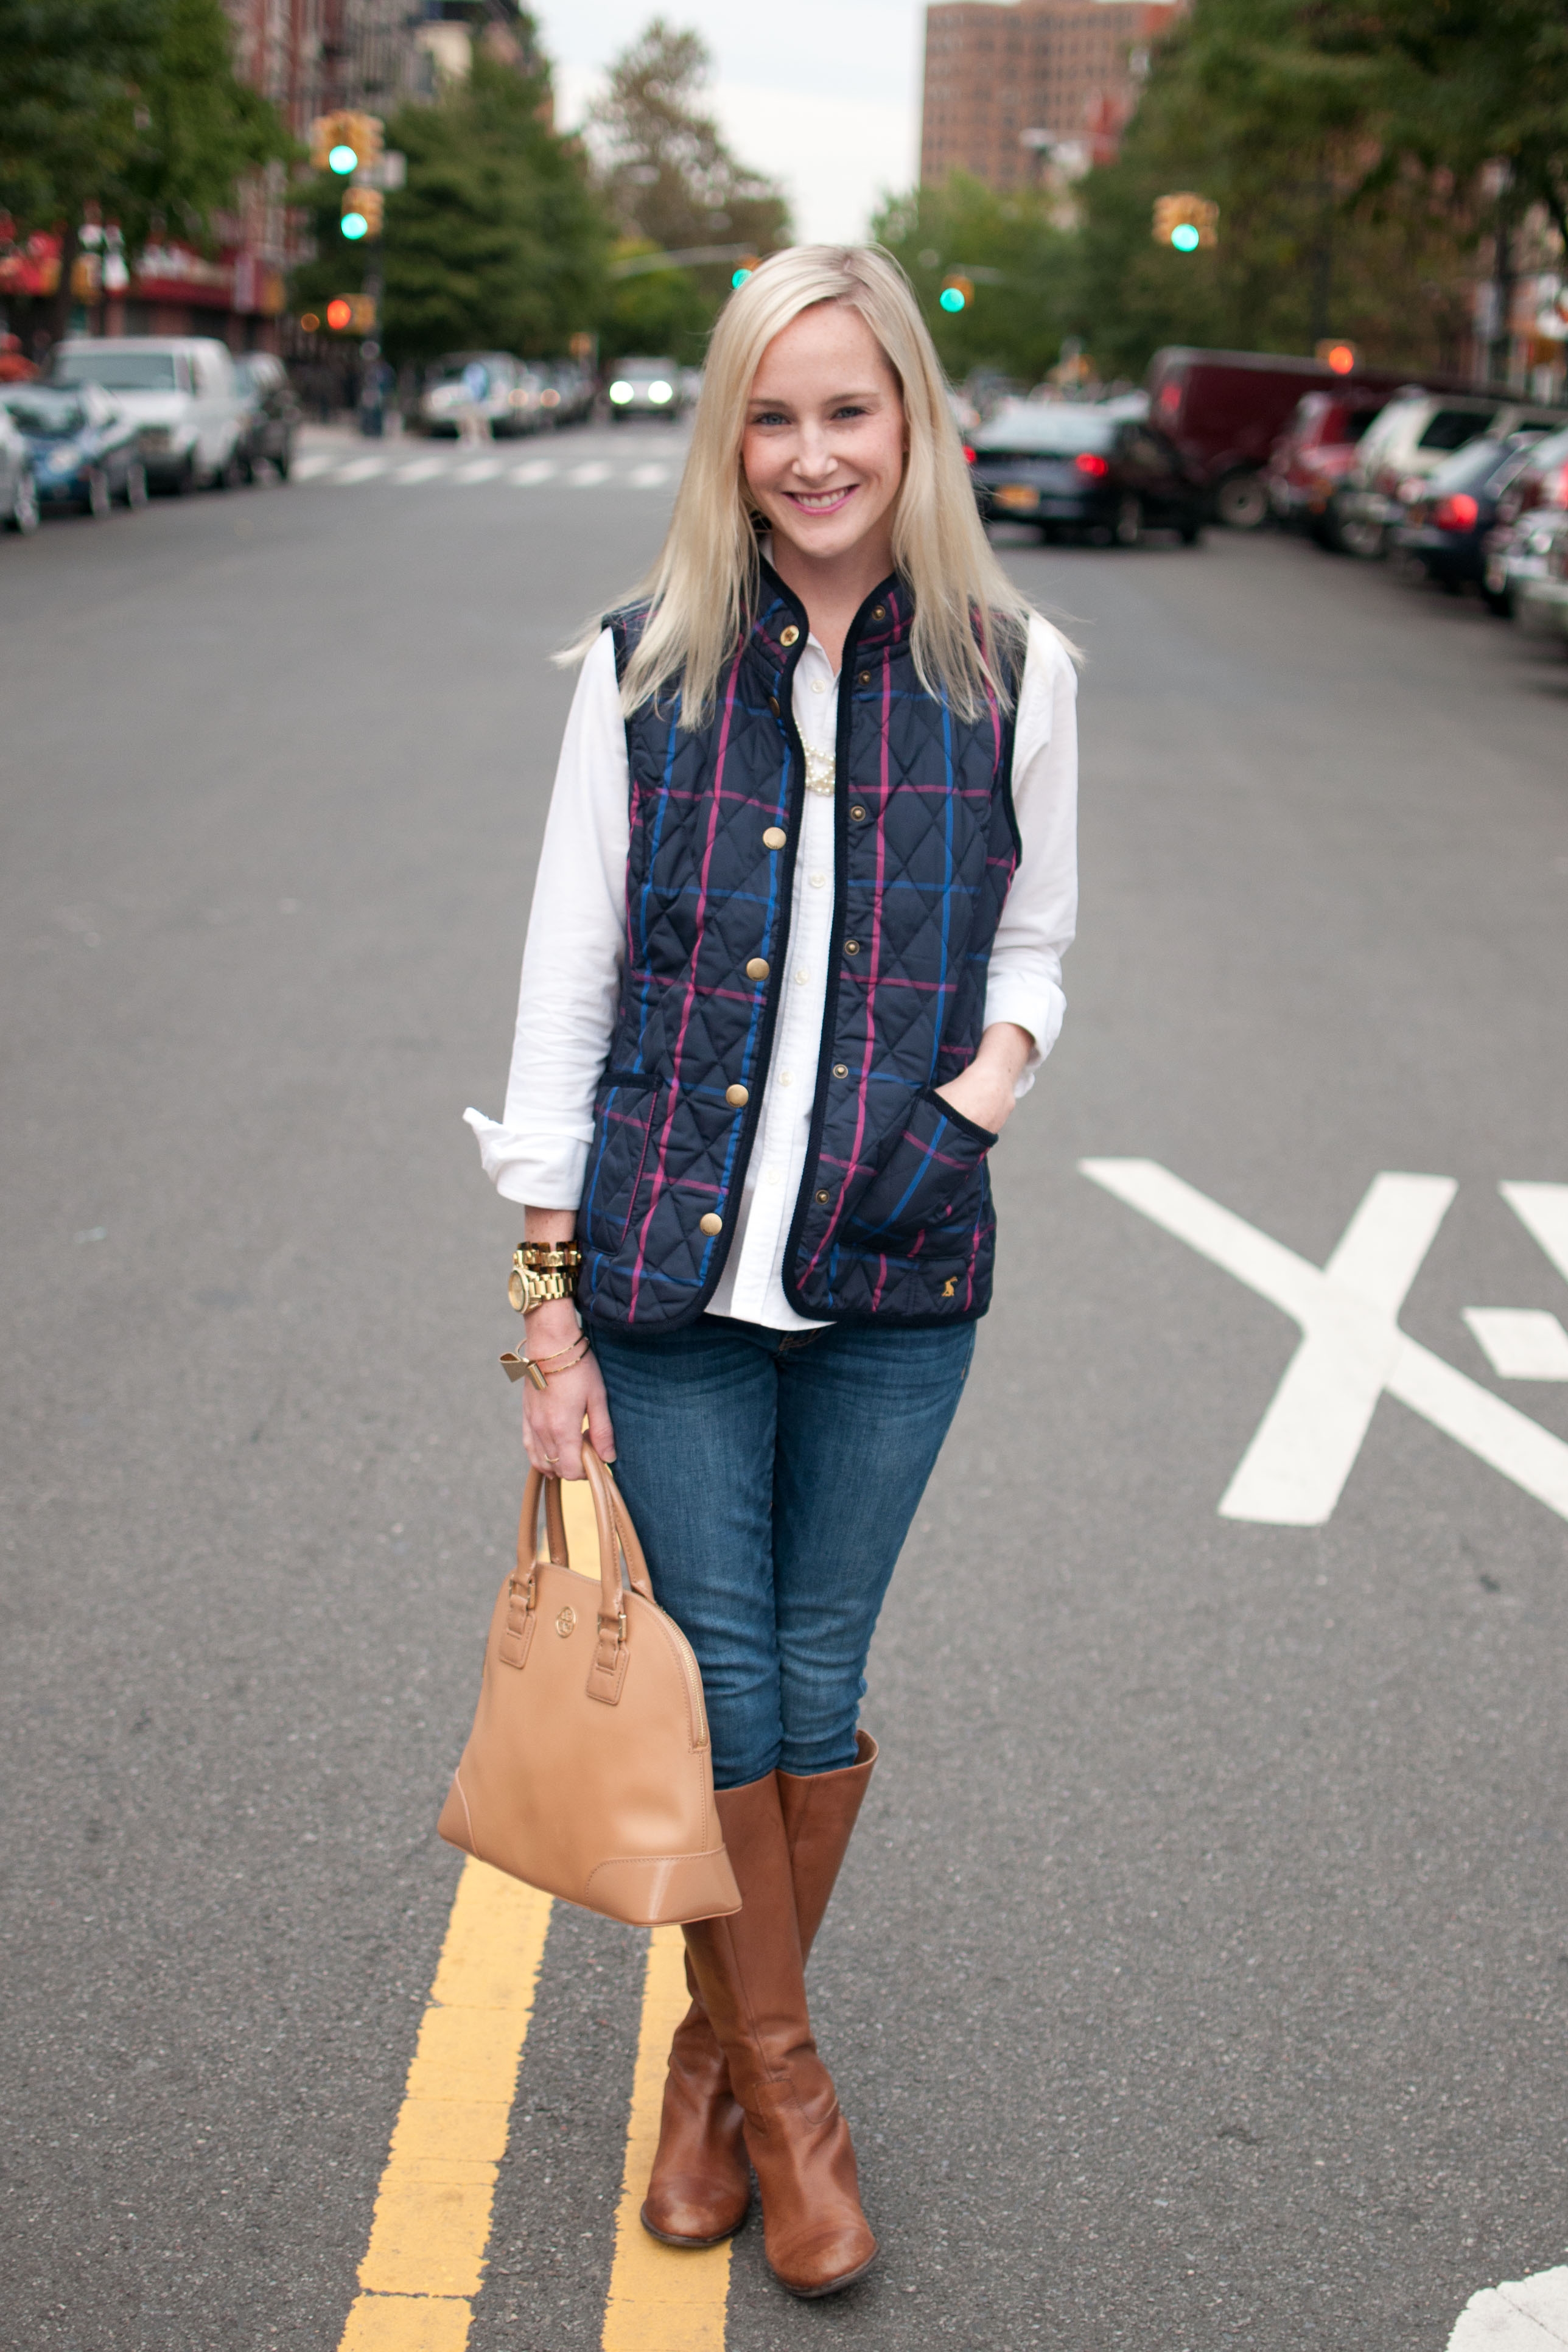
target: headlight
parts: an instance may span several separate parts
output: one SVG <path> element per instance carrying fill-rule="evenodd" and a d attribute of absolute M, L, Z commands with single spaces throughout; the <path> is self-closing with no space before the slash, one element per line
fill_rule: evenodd
<path fill-rule="evenodd" d="M 80 461 L 80 454 L 74 446 L 49 451 L 44 458 L 44 469 L 49 473 L 68 475 L 76 470 Z"/>
<path fill-rule="evenodd" d="M 648 399 L 655 404 L 662 404 L 668 402 L 673 396 L 673 389 L 670 384 L 662 380 L 654 380 L 647 387 Z"/>
<path fill-rule="evenodd" d="M 610 384 L 608 395 L 611 401 L 618 404 L 623 404 L 633 399 L 633 388 L 630 383 L 624 380 L 616 380 Z"/>

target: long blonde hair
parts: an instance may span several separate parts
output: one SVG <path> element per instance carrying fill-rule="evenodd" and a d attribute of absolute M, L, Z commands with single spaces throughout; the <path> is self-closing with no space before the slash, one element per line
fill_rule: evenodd
<path fill-rule="evenodd" d="M 729 299 L 715 327 L 686 466 L 663 548 L 637 594 L 651 609 L 622 684 L 622 705 L 627 714 L 679 679 L 682 725 L 695 728 L 710 715 L 720 671 L 751 628 L 760 590 L 757 531 L 740 458 L 750 389 L 767 346 L 803 311 L 819 303 L 840 302 L 860 312 L 900 386 L 909 451 L 892 516 L 893 563 L 913 589 L 912 654 L 920 681 L 971 718 L 990 696 L 1005 706 L 1012 701 L 1005 647 L 1021 659 L 1030 607 L 994 558 L 980 521 L 940 362 L 910 283 L 893 257 L 879 247 L 817 245 L 791 247 L 768 257 Z M 593 633 L 561 658 L 585 652 Z"/>

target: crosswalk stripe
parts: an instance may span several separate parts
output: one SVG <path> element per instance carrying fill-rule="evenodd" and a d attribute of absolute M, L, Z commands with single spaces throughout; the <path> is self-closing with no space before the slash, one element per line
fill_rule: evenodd
<path fill-rule="evenodd" d="M 449 461 L 444 457 L 426 457 L 400 469 L 395 478 L 399 483 L 412 484 L 429 479 L 447 471 Z"/>
<path fill-rule="evenodd" d="M 669 478 L 669 467 L 658 464 L 649 464 L 636 468 L 627 478 L 634 487 L 650 488 L 661 485 Z"/>
<path fill-rule="evenodd" d="M 555 475 L 557 468 L 551 460 L 532 460 L 515 467 L 509 476 L 510 482 L 518 486 L 528 486 L 543 482 Z"/>
<path fill-rule="evenodd" d="M 503 469 L 504 460 L 497 458 L 488 458 L 462 465 L 455 470 L 451 478 L 461 484 L 475 484 L 493 478 Z"/>
<path fill-rule="evenodd" d="M 651 2237 L 641 2226 L 640 2212 L 658 2141 L 668 2054 L 672 2035 L 688 2004 L 684 1940 L 679 1926 L 652 1930 L 648 1949 L 638 2047 L 629 2111 L 622 2193 L 616 2218 L 616 2241 L 602 2337 L 603 2352 L 724 2352 L 731 2242 L 701 2251 L 671 2249 Z"/>
<path fill-rule="evenodd" d="M 579 466 L 565 477 L 566 481 L 573 486 L 583 487 L 594 486 L 608 478 L 612 468 L 606 464 L 595 461 Z"/>
<path fill-rule="evenodd" d="M 371 478 L 385 470 L 391 461 L 387 456 L 379 454 L 358 458 L 341 467 L 335 477 L 339 484 L 352 484 Z"/>
<path fill-rule="evenodd" d="M 321 452 L 308 452 L 292 459 L 290 466 L 290 478 L 297 480 L 308 480 L 328 470 L 338 461 L 334 455 Z"/>

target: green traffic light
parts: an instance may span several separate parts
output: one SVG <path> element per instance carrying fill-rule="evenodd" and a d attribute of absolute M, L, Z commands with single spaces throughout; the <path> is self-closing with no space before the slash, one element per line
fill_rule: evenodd
<path fill-rule="evenodd" d="M 363 213 L 351 212 L 342 216 L 341 228 L 343 236 L 353 241 L 356 241 L 367 235 L 368 222 Z"/>
<path fill-rule="evenodd" d="M 738 289 L 748 280 L 753 273 L 749 269 L 742 268 L 737 269 L 732 273 L 731 283 L 732 289 Z"/>
<path fill-rule="evenodd" d="M 962 289 L 954 286 L 944 287 L 939 296 L 940 307 L 949 313 L 961 312 L 965 307 L 965 295 Z"/>
<path fill-rule="evenodd" d="M 333 172 L 346 176 L 356 169 L 359 160 L 356 151 L 347 143 L 340 142 L 332 147 L 328 157 L 329 166 Z"/>
<path fill-rule="evenodd" d="M 1171 244 L 1176 249 L 1184 253 L 1194 251 L 1200 245 L 1200 233 L 1197 227 L 1191 224 L 1181 224 L 1171 231 Z"/>

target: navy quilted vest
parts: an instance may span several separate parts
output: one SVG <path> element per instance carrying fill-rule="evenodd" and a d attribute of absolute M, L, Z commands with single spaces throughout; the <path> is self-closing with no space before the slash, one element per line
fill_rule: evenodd
<path fill-rule="evenodd" d="M 949 1108 L 933 1091 L 970 1062 L 982 1034 L 987 960 L 1019 848 L 1010 794 L 1012 724 L 993 706 L 967 723 L 919 683 L 910 652 L 911 597 L 906 583 L 890 577 L 863 604 L 845 642 L 838 708 L 835 921 L 810 1142 L 784 1260 L 785 1295 L 807 1318 L 921 1326 L 975 1318 L 989 1305 L 994 1229 L 985 1155 L 994 1138 Z M 793 676 L 808 635 L 805 609 L 766 565 L 759 614 L 742 649 L 721 675 L 711 721 L 692 732 L 679 729 L 679 697 L 643 704 L 629 719 L 630 825 L 626 952 L 613 1044 L 599 1089 L 577 1234 L 585 1252 L 579 1302 L 590 1321 L 637 1332 L 669 1331 L 702 1312 L 723 1266 L 761 1107 L 787 939 L 805 762 L 792 713 Z M 645 615 L 636 607 L 609 617 L 622 672 Z"/>

